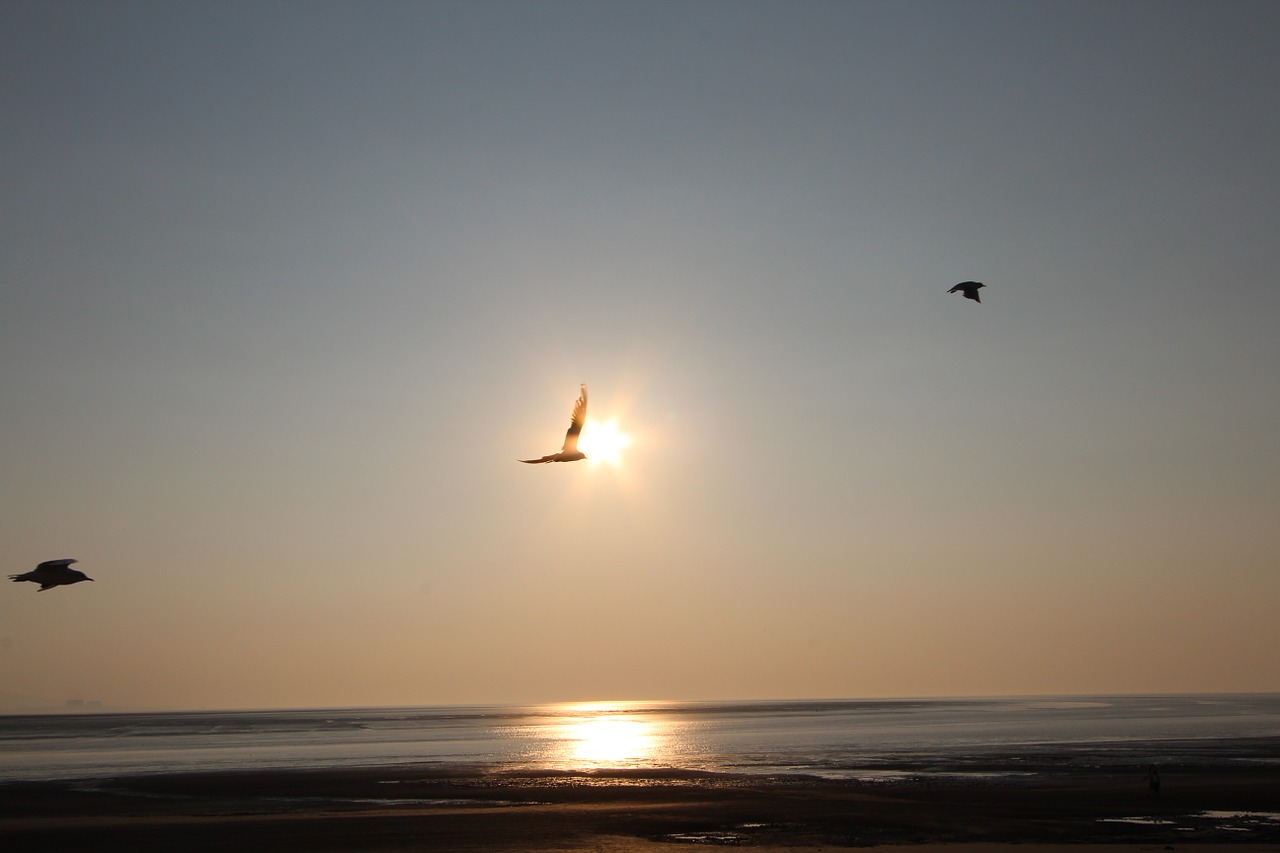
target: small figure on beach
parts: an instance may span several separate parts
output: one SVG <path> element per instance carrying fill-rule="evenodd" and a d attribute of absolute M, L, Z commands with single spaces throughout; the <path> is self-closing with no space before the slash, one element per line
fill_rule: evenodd
<path fill-rule="evenodd" d="M 85 581 L 94 581 L 81 572 L 70 568 L 71 564 L 79 561 L 69 558 L 41 562 L 34 570 L 21 574 L 8 575 L 10 579 L 15 582 L 29 581 L 40 584 L 39 592 L 61 585 L 69 585 Z"/>
<path fill-rule="evenodd" d="M 561 451 L 534 459 L 517 460 L 529 464 L 535 464 L 555 462 L 569 462 L 585 459 L 586 455 L 578 450 L 578 439 L 584 423 L 587 404 L 587 388 L 584 383 L 580 387 L 580 395 L 573 408 L 570 425 L 567 431 Z"/>
<path fill-rule="evenodd" d="M 1155 765 L 1150 765 L 1148 771 L 1147 777 L 1149 790 L 1151 794 L 1158 797 L 1160 793 L 1161 782 L 1160 777 Z"/>
<path fill-rule="evenodd" d="M 985 287 L 984 283 L 973 281 L 966 281 L 957 284 L 950 289 L 947 293 L 963 292 L 965 298 L 981 303 L 977 289 Z"/>

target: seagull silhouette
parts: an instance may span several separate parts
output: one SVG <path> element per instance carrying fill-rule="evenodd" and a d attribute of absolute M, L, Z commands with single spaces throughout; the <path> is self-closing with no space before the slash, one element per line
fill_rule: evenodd
<path fill-rule="evenodd" d="M 15 582 L 29 581 L 40 584 L 40 592 L 57 586 L 74 584 L 83 581 L 94 581 L 81 572 L 70 568 L 71 564 L 79 562 L 75 559 L 60 559 L 42 562 L 32 571 L 22 574 L 10 575 L 9 578 Z"/>
<path fill-rule="evenodd" d="M 583 383 L 580 387 L 580 394 L 574 406 L 570 425 L 566 433 L 562 449 L 557 453 L 547 455 L 537 459 L 524 459 L 518 461 L 530 464 L 537 464 L 555 462 L 569 462 L 585 459 L 586 455 L 578 450 L 578 438 L 583 426 L 587 404 L 587 387 Z"/>
<path fill-rule="evenodd" d="M 984 283 L 973 281 L 965 281 L 957 284 L 948 291 L 948 293 L 963 292 L 964 296 L 977 302 L 981 302 L 977 289 L 985 287 Z"/>

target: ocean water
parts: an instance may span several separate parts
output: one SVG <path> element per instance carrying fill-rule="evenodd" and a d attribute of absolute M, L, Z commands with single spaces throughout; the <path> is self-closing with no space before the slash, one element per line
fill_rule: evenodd
<path fill-rule="evenodd" d="M 452 766 L 501 770 L 583 770 L 673 769 L 776 775 L 804 774 L 837 779 L 887 779 L 936 775 L 976 776 L 1067 772 L 1093 767 L 1280 765 L 1280 694 L 1249 695 L 1131 696 L 691 703 L 679 702 L 619 702 L 524 706 L 477 706 L 163 713 L 22 715 L 0 717 L 0 781 L 93 778 L 173 771 L 407 765 L 446 769 Z"/>

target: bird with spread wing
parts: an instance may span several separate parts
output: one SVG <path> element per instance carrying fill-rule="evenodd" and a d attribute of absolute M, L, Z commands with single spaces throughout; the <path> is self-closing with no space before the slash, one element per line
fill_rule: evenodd
<path fill-rule="evenodd" d="M 57 586 L 73 584 L 84 581 L 94 581 L 81 572 L 70 568 L 71 564 L 79 562 L 75 559 L 60 559 L 42 562 L 33 570 L 23 574 L 10 575 L 9 578 L 15 582 L 29 581 L 40 584 L 40 592 Z"/>
<path fill-rule="evenodd" d="M 571 422 L 566 434 L 562 448 L 559 452 L 543 456 L 537 459 L 523 459 L 518 461 L 530 464 L 537 464 L 555 462 L 568 462 L 581 460 L 587 458 L 585 454 L 578 450 L 578 444 L 579 436 L 584 424 L 587 405 L 587 387 L 583 383 L 580 387 L 580 394 L 574 406 L 571 418 Z"/>
<path fill-rule="evenodd" d="M 981 303 L 981 300 L 977 289 L 985 287 L 984 283 L 973 281 L 966 281 L 957 284 L 950 289 L 948 293 L 962 292 L 965 298 Z"/>

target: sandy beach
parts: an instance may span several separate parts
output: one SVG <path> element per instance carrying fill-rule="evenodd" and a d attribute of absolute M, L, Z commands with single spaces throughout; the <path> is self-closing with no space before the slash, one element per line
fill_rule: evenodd
<path fill-rule="evenodd" d="M 0 786 L 0 846 L 7 850 L 242 850 L 675 851 L 713 846 L 737 846 L 776 851 L 894 845 L 905 851 L 957 844 L 975 850 L 1017 843 L 1023 851 L 1087 844 L 1097 851 L 1115 849 L 1280 850 L 1280 771 L 1274 769 L 1167 772 L 1160 796 L 1149 793 L 1142 771 L 945 781 L 923 779 L 876 783 L 654 771 L 591 774 L 463 772 L 393 768 L 160 775 L 73 782 L 11 783 Z"/>

